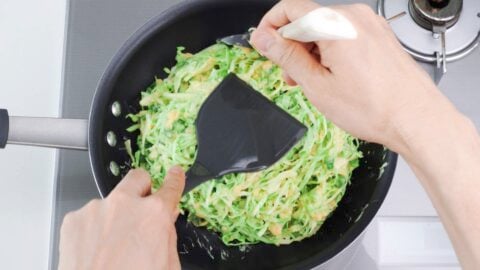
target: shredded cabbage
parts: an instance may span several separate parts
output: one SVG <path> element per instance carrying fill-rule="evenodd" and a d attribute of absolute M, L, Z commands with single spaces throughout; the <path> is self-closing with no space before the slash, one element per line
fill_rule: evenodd
<path fill-rule="evenodd" d="M 233 72 L 308 127 L 305 137 L 277 163 L 261 172 L 232 174 L 205 183 L 183 196 L 180 206 L 190 222 L 197 226 L 204 226 L 219 233 L 224 243 L 228 245 L 242 245 L 262 242 L 277 245 L 299 241 L 316 233 L 343 196 L 354 168 L 358 166 L 361 153 L 358 149 L 359 141 L 328 121 L 307 100 L 299 87 L 288 86 L 282 78 L 281 69 L 252 49 L 215 44 L 195 54 L 185 53 L 182 47 L 178 48 L 175 67 L 165 70 L 168 75 L 165 79 L 158 79 L 141 94 L 141 112 L 130 116 L 134 124 L 128 131 L 139 130 L 140 134 L 137 141 L 138 148 L 133 157 L 133 166 L 147 169 L 152 177 L 153 189 L 159 188 L 168 168 L 179 163 L 185 170 L 193 163 L 197 146 L 194 122 L 202 102 L 227 74 Z"/>

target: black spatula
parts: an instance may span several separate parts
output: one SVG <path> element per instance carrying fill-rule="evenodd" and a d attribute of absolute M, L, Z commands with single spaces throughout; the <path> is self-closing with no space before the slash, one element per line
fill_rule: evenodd
<path fill-rule="evenodd" d="M 210 95 L 203 104 L 197 116 L 196 123 L 198 150 L 195 162 L 186 173 L 186 185 L 184 193 L 188 192 L 198 185 L 208 180 L 236 172 L 250 172 L 264 169 L 276 162 L 296 144 L 303 136 L 307 130 L 305 126 L 233 74 L 229 74 Z"/>

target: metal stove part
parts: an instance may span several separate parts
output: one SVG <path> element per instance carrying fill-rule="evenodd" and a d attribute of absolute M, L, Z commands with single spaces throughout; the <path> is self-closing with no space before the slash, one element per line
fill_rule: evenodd
<path fill-rule="evenodd" d="M 411 54 L 414 58 L 423 62 L 432 63 L 435 65 L 434 79 L 438 83 L 442 76 L 447 70 L 446 66 L 447 62 L 455 61 L 466 56 L 478 46 L 480 39 L 480 1 L 476 0 L 378 0 L 377 5 L 378 13 L 384 17 L 388 18 L 396 14 L 403 12 L 408 12 L 411 16 L 404 16 L 394 22 L 389 23 L 407 52 Z"/>
<path fill-rule="evenodd" d="M 440 37 L 441 51 L 435 51 L 436 60 L 435 79 L 438 82 L 441 78 L 441 76 L 447 72 L 446 63 L 447 63 L 446 58 L 446 37 L 447 26 L 445 25 L 433 25 L 432 27 L 432 31 L 434 36 L 437 40 L 439 35 Z"/>
<path fill-rule="evenodd" d="M 434 38 L 438 38 L 440 35 L 441 51 L 436 51 L 435 53 L 436 59 L 435 80 L 439 81 L 442 75 L 447 72 L 446 63 L 446 39 L 445 37 L 447 29 L 454 25 L 458 21 L 462 8 L 463 0 L 410 0 L 408 5 L 411 16 L 416 23 L 422 27 L 433 32 Z"/>
<path fill-rule="evenodd" d="M 432 30 L 433 26 L 445 26 L 448 28 L 452 26 L 457 22 L 461 12 L 462 8 L 463 0 L 409 0 L 409 10 L 411 15 L 415 22 L 424 28 L 428 30 Z"/>
<path fill-rule="evenodd" d="M 443 8 L 448 5 L 450 1 L 448 0 L 429 0 L 429 3 L 432 7 L 437 8 Z"/>
<path fill-rule="evenodd" d="M 408 13 L 404 11 L 402 12 L 397 14 L 391 17 L 387 18 L 386 19 L 386 20 L 389 24 L 390 22 L 402 17 L 406 15 Z"/>

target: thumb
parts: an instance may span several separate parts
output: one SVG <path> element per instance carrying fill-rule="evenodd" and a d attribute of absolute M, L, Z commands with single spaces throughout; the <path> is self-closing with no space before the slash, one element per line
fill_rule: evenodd
<path fill-rule="evenodd" d="M 185 183 L 185 174 L 180 166 L 174 166 L 168 171 L 163 184 L 158 191 L 154 194 L 152 196 L 160 197 L 165 204 L 168 210 L 176 211 L 184 189 Z"/>
<path fill-rule="evenodd" d="M 149 195 L 151 190 L 151 181 L 149 173 L 143 169 L 132 169 L 128 173 L 122 180 L 114 189 L 111 194 L 113 196 L 119 192 L 123 192 L 124 193 L 143 197 Z"/>
<path fill-rule="evenodd" d="M 306 44 L 291 40 L 285 39 L 279 35 L 275 29 L 266 27 L 259 27 L 251 34 L 251 43 L 259 52 L 281 67 L 283 71 L 287 73 L 293 80 L 300 84 L 305 83 L 311 76 L 315 76 L 316 71 L 321 66 L 316 56 L 310 52 L 312 44 Z"/>

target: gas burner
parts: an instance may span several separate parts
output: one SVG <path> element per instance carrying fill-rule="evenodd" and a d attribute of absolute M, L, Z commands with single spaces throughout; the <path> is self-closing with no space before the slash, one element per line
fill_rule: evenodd
<path fill-rule="evenodd" d="M 421 0 L 413 0 L 409 2 L 409 10 L 411 15 L 415 22 L 424 28 L 428 30 L 432 30 L 436 26 L 446 26 L 444 27 L 449 28 L 457 22 L 461 12 L 462 8 L 463 1 L 453 0 L 427 0 L 429 1 Z"/>
<path fill-rule="evenodd" d="M 411 54 L 416 59 L 421 61 L 435 64 L 435 80 L 438 82 L 443 74 L 447 71 L 446 66 L 447 62 L 455 61 L 467 55 L 477 47 L 480 41 L 480 1 L 476 0 L 378 0 L 378 13 L 384 17 L 389 18 L 398 14 L 407 13 L 411 16 L 404 16 L 390 22 L 390 25 L 407 52 Z"/>

